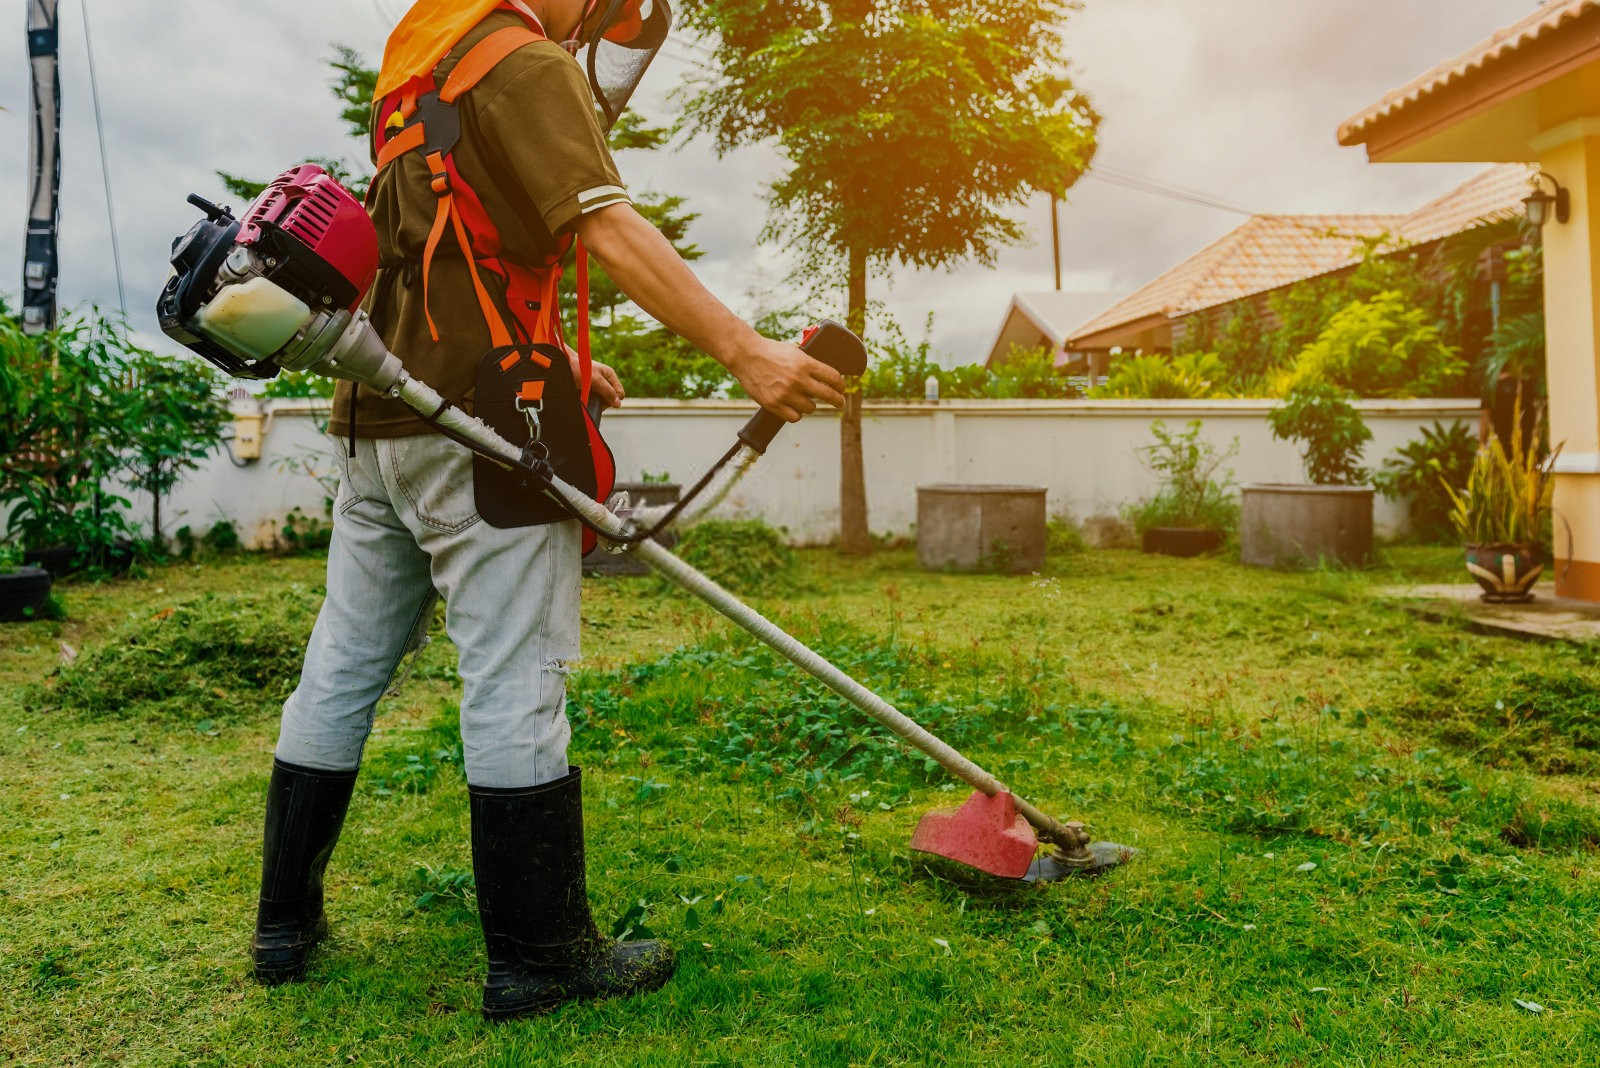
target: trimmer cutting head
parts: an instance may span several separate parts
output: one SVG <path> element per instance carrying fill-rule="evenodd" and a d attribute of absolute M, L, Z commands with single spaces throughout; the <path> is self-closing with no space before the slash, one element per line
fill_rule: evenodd
<path fill-rule="evenodd" d="M 922 817 L 911 841 L 911 850 L 999 879 L 1026 882 L 1054 882 L 1073 876 L 1094 876 L 1125 863 L 1138 851 L 1108 842 L 1091 842 L 1082 824 L 1068 823 L 1064 827 L 1076 837 L 1071 842 L 1053 843 L 1054 851 L 1039 857 L 1040 841 L 1034 829 L 1019 812 L 1009 792 L 991 796 L 975 791 L 960 808 L 935 810 Z"/>

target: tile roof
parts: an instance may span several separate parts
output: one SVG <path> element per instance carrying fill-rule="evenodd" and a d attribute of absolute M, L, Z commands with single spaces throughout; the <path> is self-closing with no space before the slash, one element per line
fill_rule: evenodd
<path fill-rule="evenodd" d="M 1234 301 L 1352 265 L 1360 258 L 1362 238 L 1391 234 L 1407 244 L 1426 243 L 1485 223 L 1513 217 L 1522 210 L 1520 200 L 1528 193 L 1530 169 L 1520 163 L 1492 167 L 1462 185 L 1409 214 L 1257 215 L 1074 331 L 1067 344 L 1148 318 L 1174 318 Z"/>
<path fill-rule="evenodd" d="M 1369 130 L 1384 119 L 1432 94 L 1480 73 L 1488 67 L 1590 12 L 1600 12 L 1600 0 L 1547 0 L 1538 9 L 1459 56 L 1436 66 L 1405 85 L 1389 93 L 1376 103 L 1345 121 L 1339 128 L 1338 140 L 1341 145 L 1350 146 L 1363 143 Z"/>

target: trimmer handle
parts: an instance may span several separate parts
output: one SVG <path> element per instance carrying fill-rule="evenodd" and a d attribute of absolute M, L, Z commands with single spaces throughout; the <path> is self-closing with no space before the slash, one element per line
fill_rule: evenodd
<path fill-rule="evenodd" d="M 844 326 L 832 320 L 823 320 L 805 331 L 800 347 L 815 359 L 832 367 L 847 376 L 860 375 L 866 370 L 867 354 L 863 341 Z M 762 408 L 739 433 L 738 438 L 744 444 L 763 455 L 779 431 L 786 425 L 784 419 Z"/>

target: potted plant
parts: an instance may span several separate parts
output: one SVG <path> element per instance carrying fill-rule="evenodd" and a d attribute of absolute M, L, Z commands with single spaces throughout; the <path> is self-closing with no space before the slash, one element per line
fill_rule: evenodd
<path fill-rule="evenodd" d="M 1561 447 L 1557 446 L 1547 458 L 1541 458 L 1536 443 L 1542 439 L 1541 429 L 1537 427 L 1531 442 L 1523 435 L 1521 402 L 1514 408 L 1510 448 L 1494 433 L 1478 451 L 1465 486 L 1459 492 L 1447 486 L 1453 506 L 1451 521 L 1465 544 L 1466 568 L 1483 590 L 1483 600 L 1493 603 L 1524 602 L 1533 599 L 1533 589 L 1547 561 L 1543 543 L 1544 526 L 1550 514 L 1553 485 L 1552 469 Z"/>
<path fill-rule="evenodd" d="M 1239 449 L 1236 439 L 1225 453 L 1199 439 L 1202 423 L 1195 419 L 1181 432 L 1171 432 L 1161 420 L 1150 425 L 1156 443 L 1137 450 L 1144 465 L 1162 480 L 1156 495 L 1129 508 L 1126 514 L 1140 536 L 1142 551 L 1182 557 L 1192 557 L 1219 549 L 1238 519 L 1238 506 L 1232 495 L 1232 473 L 1221 468 Z"/>
<path fill-rule="evenodd" d="M 1250 484 L 1242 488 L 1241 561 L 1253 566 L 1278 567 L 1327 560 L 1358 567 L 1370 562 L 1373 542 L 1373 487 L 1367 484 L 1360 458 L 1371 434 L 1344 390 L 1321 382 L 1298 387 L 1267 417 L 1275 438 L 1299 443 L 1309 484 Z"/>
<path fill-rule="evenodd" d="M 10 543 L 0 543 L 0 622 L 28 621 L 40 618 L 47 613 L 52 586 L 52 578 L 49 572 L 37 567 L 24 566 L 22 551 Z"/>

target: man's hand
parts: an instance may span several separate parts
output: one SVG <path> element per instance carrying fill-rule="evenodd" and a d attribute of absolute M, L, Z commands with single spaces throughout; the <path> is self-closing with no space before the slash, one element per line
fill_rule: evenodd
<path fill-rule="evenodd" d="M 837 370 L 812 358 L 799 347 L 755 335 L 754 345 L 734 358 L 729 367 L 749 395 L 764 408 L 792 423 L 815 411 L 822 402 L 842 408 L 845 402 L 843 377 Z"/>
<path fill-rule="evenodd" d="M 591 361 L 591 391 L 602 399 L 605 409 L 621 407 L 626 395 L 619 377 L 611 367 L 597 361 Z M 569 346 L 567 350 L 573 381 L 581 390 L 581 361 L 578 352 Z"/>

